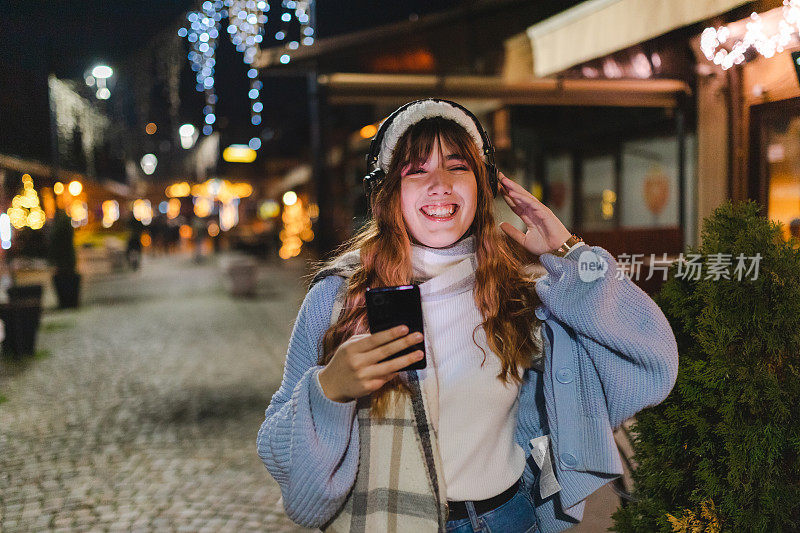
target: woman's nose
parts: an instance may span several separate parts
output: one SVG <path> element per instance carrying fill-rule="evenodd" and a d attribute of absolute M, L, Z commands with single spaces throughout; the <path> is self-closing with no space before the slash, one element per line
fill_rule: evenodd
<path fill-rule="evenodd" d="M 446 170 L 436 168 L 430 174 L 429 185 L 429 189 L 440 190 L 448 190 L 452 189 L 452 176 Z"/>

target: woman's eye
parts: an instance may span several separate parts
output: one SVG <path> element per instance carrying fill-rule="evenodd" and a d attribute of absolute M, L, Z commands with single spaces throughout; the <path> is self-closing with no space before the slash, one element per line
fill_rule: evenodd
<path fill-rule="evenodd" d="M 412 169 L 407 172 L 407 175 L 422 173 L 424 171 L 421 169 Z"/>
<path fill-rule="evenodd" d="M 458 166 L 450 169 L 451 171 L 453 170 L 460 171 L 464 171 L 468 170 L 466 166 Z"/>

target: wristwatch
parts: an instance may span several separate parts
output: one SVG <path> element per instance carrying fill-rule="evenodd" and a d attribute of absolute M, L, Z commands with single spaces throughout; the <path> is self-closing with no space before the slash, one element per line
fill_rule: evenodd
<path fill-rule="evenodd" d="M 562 257 L 566 256 L 569 252 L 583 242 L 582 238 L 574 234 L 573 233 L 570 237 L 555 250 L 550 253 L 557 256 Z"/>

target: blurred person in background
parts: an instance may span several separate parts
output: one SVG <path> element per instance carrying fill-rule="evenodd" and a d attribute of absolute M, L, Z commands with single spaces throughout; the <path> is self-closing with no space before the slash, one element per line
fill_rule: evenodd
<path fill-rule="evenodd" d="M 141 262 L 142 248 L 142 235 L 145 229 L 143 224 L 135 218 L 134 214 L 131 212 L 127 222 L 129 233 L 126 249 L 126 255 L 129 266 L 134 270 L 138 270 Z"/>

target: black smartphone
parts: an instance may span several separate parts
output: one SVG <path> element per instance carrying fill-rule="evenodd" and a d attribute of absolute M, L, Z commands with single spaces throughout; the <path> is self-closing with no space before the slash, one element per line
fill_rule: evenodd
<path fill-rule="evenodd" d="M 396 286 L 368 288 L 365 293 L 369 327 L 372 334 L 404 324 L 409 328 L 408 334 L 419 331 L 424 334 L 420 290 L 417 284 Z M 424 338 L 420 342 L 386 358 L 385 360 L 392 359 L 419 350 L 425 353 Z M 400 370 L 420 370 L 426 368 L 426 357 Z"/>

